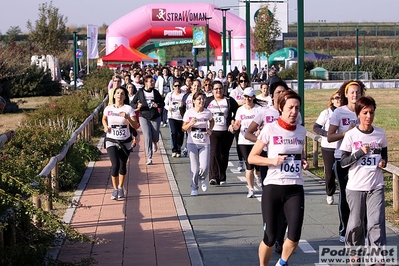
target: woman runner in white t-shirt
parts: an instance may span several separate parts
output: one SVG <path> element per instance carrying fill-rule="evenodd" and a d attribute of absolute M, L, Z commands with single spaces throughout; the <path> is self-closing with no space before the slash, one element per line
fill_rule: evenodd
<path fill-rule="evenodd" d="M 269 167 L 264 183 L 262 198 L 262 213 L 264 224 L 264 235 L 259 247 L 258 253 L 261 266 L 266 266 L 270 260 L 275 242 L 277 238 L 278 225 L 278 221 L 281 211 L 284 211 L 288 226 L 287 238 L 284 242 L 281 258 L 276 265 L 288 265 L 287 262 L 297 247 L 300 239 L 304 215 L 304 193 L 303 186 L 304 182 L 302 169 L 308 169 L 308 164 L 304 152 L 304 148 L 306 136 L 306 129 L 301 125 L 297 124 L 297 120 L 301 103 L 301 97 L 295 92 L 290 90 L 284 92 L 279 96 L 278 101 L 280 116 L 277 121 L 265 125 L 260 134 L 248 158 L 248 162 L 252 164 Z M 260 156 L 265 146 L 267 145 L 268 157 Z"/>
<path fill-rule="evenodd" d="M 176 79 L 173 83 L 173 90 L 166 95 L 165 100 L 165 108 L 168 112 L 168 116 L 169 126 L 171 134 L 172 152 L 172 157 L 181 157 L 181 148 L 183 144 L 184 134 L 182 128 L 183 122 L 181 113 L 180 109 L 183 105 L 182 101 L 184 94 L 181 90 L 181 86 L 180 81 Z"/>
<path fill-rule="evenodd" d="M 214 124 L 214 120 L 211 111 L 204 108 L 205 96 L 203 92 L 198 92 L 193 95 L 193 108 L 186 111 L 183 118 L 183 131 L 188 131 L 187 144 L 188 155 L 190 160 L 191 190 L 191 196 L 198 196 L 198 182 L 200 179 L 201 188 L 204 192 L 207 191 L 207 186 L 206 177 L 208 173 L 209 165 L 210 142 L 209 137 L 211 135 Z"/>
<path fill-rule="evenodd" d="M 341 163 L 342 168 L 349 168 L 348 181 L 346 188 L 346 196 L 350 211 L 345 238 L 345 244 L 348 246 L 386 246 L 385 217 L 384 180 L 382 168 L 386 167 L 388 159 L 387 145 L 388 145 L 386 134 L 382 129 L 372 125 L 374 119 L 376 106 L 375 100 L 370 97 L 363 96 L 356 101 L 355 110 L 356 114 L 359 118 L 360 124 L 346 133 L 339 148 L 342 152 Z M 367 216 L 367 224 L 364 223 Z"/>
<path fill-rule="evenodd" d="M 321 146 L 322 155 L 324 166 L 325 189 L 327 195 L 326 200 L 329 205 L 334 204 L 334 194 L 336 189 L 335 178 L 335 174 L 333 169 L 334 161 L 335 163 L 334 153 L 337 146 L 337 142 L 333 142 L 329 143 L 327 140 L 327 134 L 330 124 L 330 120 L 332 115 L 336 108 L 341 107 L 341 98 L 338 90 L 331 95 L 327 108 L 320 113 L 318 118 L 313 126 L 313 131 L 318 134 L 322 137 Z"/>
<path fill-rule="evenodd" d="M 327 134 L 327 138 L 328 142 L 337 142 L 337 147 L 339 147 L 346 133 L 357 125 L 358 125 L 358 119 L 355 112 L 355 104 L 358 99 L 365 94 L 365 85 L 360 81 L 346 81 L 341 86 L 339 90 L 339 94 L 341 98 L 341 106 L 335 110 L 330 119 L 330 125 Z M 348 169 L 343 169 L 340 164 L 341 156 L 341 151 L 337 148 L 334 154 L 335 159 L 334 168 L 335 175 L 338 181 L 339 189 L 339 196 L 338 209 L 340 225 L 339 226 L 339 238 L 340 242 L 344 243 L 348 218 L 349 218 L 349 208 L 346 199 L 346 189 Z"/>
<path fill-rule="evenodd" d="M 126 166 L 130 151 L 132 142 L 131 132 L 129 126 L 135 129 L 138 128 L 133 108 L 129 104 L 128 93 L 125 87 L 119 87 L 114 89 L 113 100 L 114 104 L 108 106 L 104 109 L 102 122 L 106 136 L 106 140 L 105 145 L 111 161 L 111 174 L 112 184 L 114 189 L 110 198 L 114 200 L 124 197 L 124 193 L 123 186 L 127 170 Z"/>
<path fill-rule="evenodd" d="M 255 97 L 255 93 L 253 87 L 249 87 L 244 89 L 243 98 L 244 96 L 244 104 L 238 108 L 235 121 L 230 127 L 232 128 L 231 131 L 239 131 L 239 135 L 237 144 L 238 148 L 243 156 L 244 161 L 246 165 L 246 178 L 248 190 L 247 198 L 255 198 L 254 189 L 254 177 L 255 165 L 248 163 L 248 156 L 255 142 L 245 138 L 246 131 L 253 120 L 259 111 L 261 106 L 257 104 Z"/>

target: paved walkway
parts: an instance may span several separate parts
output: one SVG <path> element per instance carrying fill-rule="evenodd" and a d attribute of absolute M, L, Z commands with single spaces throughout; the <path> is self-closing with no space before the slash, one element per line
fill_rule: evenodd
<path fill-rule="evenodd" d="M 244 172 L 237 172 L 235 164 L 238 159 L 233 146 L 231 151 L 228 174 L 228 183 L 223 186 L 210 186 L 206 193 L 200 191 L 198 197 L 190 197 L 189 158 L 174 158 L 166 156 L 165 147 L 170 147 L 169 128 L 161 128 L 164 139 L 160 141 L 160 149 L 153 157 L 154 165 L 146 166 L 146 158 L 143 149 L 144 138 L 141 133 L 139 143 L 130 156 L 127 178 L 125 183 L 126 199 L 115 201 L 110 199 L 112 188 L 110 177 L 110 161 L 104 149 L 100 162 L 90 163 L 75 196 L 74 201 L 79 202 L 79 207 L 68 209 L 63 220 L 79 231 L 98 239 L 94 244 L 65 242 L 61 249 L 54 249 L 51 256 L 65 262 L 94 262 L 98 265 L 183 266 L 258 266 L 257 248 L 263 234 L 260 204 L 261 187 L 256 191 L 257 199 L 246 199 L 247 190 Z M 326 205 L 323 181 L 305 171 L 305 213 L 303 229 L 299 246 L 290 260 L 291 266 L 329 266 L 325 264 L 320 264 L 318 250 L 324 246 L 343 246 L 338 240 L 338 214 L 336 205 Z M 398 229 L 387 225 L 388 245 L 399 246 Z M 273 253 L 270 265 L 274 265 L 279 258 L 279 254 Z"/>
<path fill-rule="evenodd" d="M 85 243 L 73 243 L 66 241 L 59 252 L 59 260 L 66 262 L 75 262 L 91 260 L 95 260 L 98 265 L 144 265 L 148 266 L 191 265 L 189 251 L 195 256 L 198 251 L 193 237 L 186 240 L 182 230 L 191 230 L 188 219 L 184 217 L 184 212 L 180 213 L 181 223 L 179 220 L 178 209 L 184 208 L 172 176 L 168 178 L 167 170 L 171 175 L 171 170 L 164 166 L 164 160 L 168 160 L 161 143 L 160 151 L 154 154 L 153 165 L 147 166 L 143 142 L 144 138 L 140 133 L 140 141 L 131 154 L 128 163 L 128 171 L 125 184 L 126 198 L 116 201 L 110 199 L 112 188 L 110 176 L 110 161 L 105 149 L 102 149 L 101 160 L 91 164 L 77 192 L 76 199 L 81 195 L 79 207 L 75 209 L 69 209 L 64 218 L 66 222 L 70 221 L 71 225 L 80 232 L 93 237 L 97 240 L 95 244 Z"/>

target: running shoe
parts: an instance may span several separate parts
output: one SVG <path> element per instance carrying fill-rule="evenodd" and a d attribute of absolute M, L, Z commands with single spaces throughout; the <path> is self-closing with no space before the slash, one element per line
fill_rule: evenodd
<path fill-rule="evenodd" d="M 209 183 L 211 184 L 209 185 L 217 185 L 217 183 L 216 179 L 211 179 Z"/>
<path fill-rule="evenodd" d="M 123 188 L 118 188 L 118 199 L 123 198 L 125 197 Z"/>
<path fill-rule="evenodd" d="M 220 185 L 225 185 L 226 183 L 226 181 L 220 181 Z"/>
<path fill-rule="evenodd" d="M 172 154 L 172 157 L 176 157 L 176 153 L 174 151 Z"/>
<path fill-rule="evenodd" d="M 158 147 L 157 143 L 154 142 L 152 145 L 152 149 L 154 153 L 158 151 Z"/>
<path fill-rule="evenodd" d="M 118 197 L 118 189 L 114 189 L 112 193 L 111 198 L 112 200 L 116 200 Z"/>
<path fill-rule="evenodd" d="M 153 163 L 152 159 L 148 159 L 147 163 L 145 164 L 148 165 L 152 165 Z"/>
<path fill-rule="evenodd" d="M 186 148 L 184 148 L 182 152 L 182 156 L 185 157 L 187 157 L 188 152 Z"/>
<path fill-rule="evenodd" d="M 202 180 L 201 183 L 201 187 L 202 191 L 206 192 L 208 190 L 208 186 L 206 182 L 206 180 Z"/>
<path fill-rule="evenodd" d="M 331 196 L 327 196 L 326 200 L 329 205 L 332 205 L 334 202 L 334 196 L 333 195 Z"/>
<path fill-rule="evenodd" d="M 248 198 L 253 198 L 256 196 L 254 194 L 254 190 L 252 189 L 248 189 L 247 199 Z"/>
<path fill-rule="evenodd" d="M 281 263 L 281 259 L 279 259 L 275 265 L 276 266 L 288 266 L 288 263 L 287 262 L 283 264 Z"/>
<path fill-rule="evenodd" d="M 237 171 L 241 172 L 245 171 L 244 166 L 244 162 L 243 161 L 239 161 L 238 164 Z"/>
<path fill-rule="evenodd" d="M 196 189 L 192 189 L 191 192 L 191 196 L 197 196 L 198 194 L 198 190 Z"/>
<path fill-rule="evenodd" d="M 340 235 L 339 240 L 341 243 L 345 243 L 345 236 L 341 236 Z"/>

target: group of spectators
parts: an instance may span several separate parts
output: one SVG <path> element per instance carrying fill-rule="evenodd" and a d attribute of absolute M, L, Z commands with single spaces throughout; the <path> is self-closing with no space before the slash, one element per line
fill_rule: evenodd
<path fill-rule="evenodd" d="M 285 265 L 299 244 L 304 214 L 304 181 L 302 169 L 307 169 L 308 165 L 304 151 L 306 130 L 302 125 L 302 118 L 299 111 L 302 103 L 301 97 L 276 75 L 276 71 L 271 69 L 267 81 L 261 84 L 261 93 L 257 96 L 251 85 L 251 78 L 243 71 L 232 71 L 223 78 L 223 71 L 205 73 L 188 68 L 174 68 L 164 67 L 160 69 L 151 68 L 122 71 L 121 75 L 115 75 L 110 83 L 110 95 L 116 103 L 110 105 L 108 113 L 104 112 L 104 127 L 107 134 L 107 145 L 114 146 L 108 138 L 123 135 L 124 143 L 129 149 L 131 140 L 130 125 L 133 129 L 140 126 L 144 137 L 148 165 L 152 164 L 152 154 L 158 150 L 159 130 L 161 126 L 169 127 L 171 136 L 171 157 L 189 156 L 190 160 L 191 196 L 197 196 L 199 188 L 204 192 L 208 190 L 208 185 L 221 186 L 226 185 L 226 173 L 231 146 L 235 138 L 239 161 L 237 171 L 245 171 L 249 198 L 255 197 L 254 188 L 255 183 L 262 187 L 262 210 L 264 225 L 264 235 L 259 247 L 260 265 L 267 265 L 273 248 L 282 255 L 276 265 Z M 384 188 L 382 169 L 387 163 L 387 141 L 384 131 L 372 125 L 376 106 L 374 99 L 365 96 L 365 85 L 359 81 L 348 81 L 343 83 L 340 89 L 332 94 L 327 109 L 322 111 L 314 126 L 314 131 L 323 136 L 322 151 L 325 167 L 327 201 L 330 205 L 334 203 L 335 177 L 338 181 L 339 191 L 340 241 L 350 246 L 381 246 L 386 244 L 385 227 Z M 121 161 L 111 158 L 112 164 L 119 167 L 119 175 L 125 175 L 123 149 L 119 149 Z M 127 96 L 130 108 L 120 109 L 124 92 Z M 116 182 L 112 199 L 120 198 L 120 188 Z M 110 117 L 117 117 L 119 122 L 110 124 Z M 117 180 L 117 168 L 113 169 L 113 179 Z M 284 241 L 287 225 L 289 231 Z M 121 84 L 113 82 L 119 79 Z"/>

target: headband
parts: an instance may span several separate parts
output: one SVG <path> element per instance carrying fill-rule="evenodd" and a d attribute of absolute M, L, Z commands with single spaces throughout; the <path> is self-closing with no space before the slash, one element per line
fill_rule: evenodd
<path fill-rule="evenodd" d="M 353 85 L 357 85 L 356 86 L 360 87 L 359 83 L 354 81 L 351 82 L 349 82 L 345 87 L 345 91 L 344 89 L 345 93 L 346 94 L 349 87 L 349 86 Z"/>

